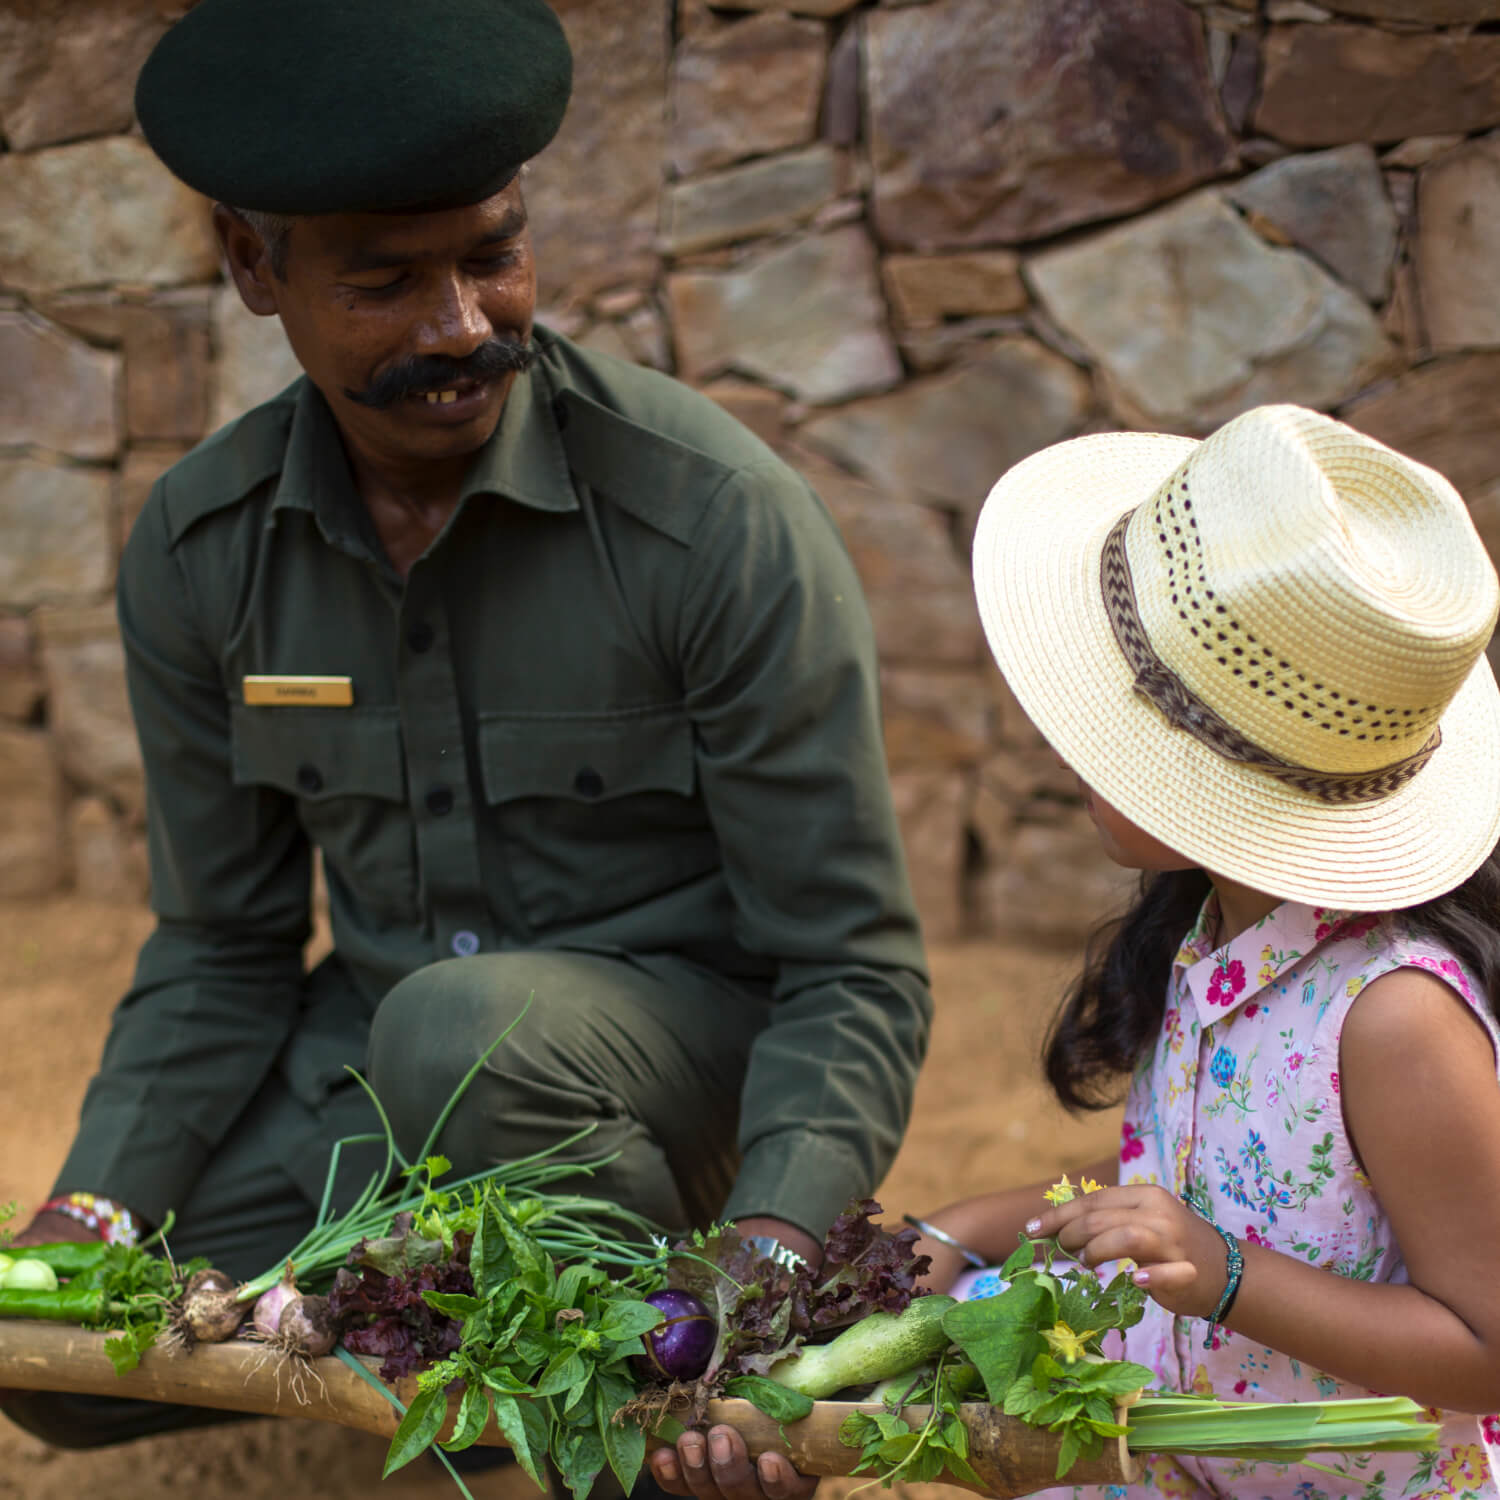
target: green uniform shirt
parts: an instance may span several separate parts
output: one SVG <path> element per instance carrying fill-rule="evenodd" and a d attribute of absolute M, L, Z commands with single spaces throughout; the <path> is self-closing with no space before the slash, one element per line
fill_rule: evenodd
<path fill-rule="evenodd" d="M 183 1196 L 298 1029 L 313 844 L 323 850 L 335 945 L 370 1013 L 392 984 L 435 959 L 529 947 L 682 954 L 772 994 L 774 1021 L 756 1044 L 742 1101 L 743 1171 L 726 1211 L 820 1225 L 883 1175 L 904 1130 L 932 1007 L 883 759 L 872 631 L 857 579 L 830 517 L 801 478 L 711 402 L 668 378 L 590 354 L 539 328 L 537 365 L 518 379 L 448 526 L 403 580 L 385 557 L 354 487 L 331 413 L 305 379 L 212 437 L 163 475 L 132 531 L 119 574 L 119 608 L 131 698 L 146 767 L 154 907 L 160 920 L 117 1015 L 60 1183 L 111 1193 L 154 1221 Z M 242 682 L 251 675 L 330 675 L 352 679 L 351 706 L 246 706 Z M 334 1037 L 322 1055 L 335 1073 L 350 1051 Z"/>

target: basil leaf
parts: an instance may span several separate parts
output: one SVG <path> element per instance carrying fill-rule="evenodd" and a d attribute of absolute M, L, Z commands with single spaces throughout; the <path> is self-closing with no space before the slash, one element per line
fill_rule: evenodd
<path fill-rule="evenodd" d="M 432 1445 L 447 1416 L 448 1403 L 446 1394 L 441 1388 L 420 1392 L 409 1405 L 392 1439 L 382 1473 L 382 1479 L 405 1465 Z"/>
<path fill-rule="evenodd" d="M 490 1409 L 489 1396 L 483 1383 L 473 1382 L 466 1386 L 451 1437 L 439 1445 L 450 1452 L 460 1451 L 473 1445 L 482 1434 L 487 1423 Z"/>
<path fill-rule="evenodd" d="M 725 1385 L 725 1395 L 747 1400 L 764 1414 L 779 1422 L 794 1422 L 806 1418 L 813 1411 L 814 1403 L 810 1398 L 765 1377 L 747 1375 L 734 1377 Z"/>

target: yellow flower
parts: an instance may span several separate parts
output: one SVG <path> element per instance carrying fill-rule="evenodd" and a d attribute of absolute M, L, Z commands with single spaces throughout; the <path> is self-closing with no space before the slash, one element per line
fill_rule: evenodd
<path fill-rule="evenodd" d="M 1352 997 L 1358 994 L 1364 986 L 1365 982 L 1365 976 L 1356 976 L 1346 981 L 1346 997 Z"/>
<path fill-rule="evenodd" d="M 1476 1486 L 1481 1480 L 1485 1466 L 1484 1450 L 1478 1445 L 1455 1446 L 1448 1458 L 1439 1463 L 1439 1477 L 1454 1488 Z"/>
<path fill-rule="evenodd" d="M 1056 1205 L 1071 1201 L 1081 1192 L 1085 1194 L 1100 1191 L 1103 1185 L 1086 1176 L 1082 1177 L 1079 1184 L 1072 1184 L 1065 1172 L 1060 1181 L 1044 1192 L 1043 1196 L 1049 1203 Z"/>
<path fill-rule="evenodd" d="M 1050 1204 L 1057 1205 L 1071 1201 L 1075 1198 L 1076 1194 L 1075 1186 L 1070 1182 L 1066 1172 L 1059 1182 L 1045 1192 L 1043 1196 Z"/>
<path fill-rule="evenodd" d="M 1096 1335 L 1097 1329 L 1076 1333 L 1065 1322 L 1058 1322 L 1049 1330 L 1042 1330 L 1042 1336 L 1054 1354 L 1066 1364 L 1074 1363 L 1087 1353 L 1087 1341 Z"/>

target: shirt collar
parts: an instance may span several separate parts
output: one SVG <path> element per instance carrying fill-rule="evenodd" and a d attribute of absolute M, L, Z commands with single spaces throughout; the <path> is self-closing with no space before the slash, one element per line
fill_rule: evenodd
<path fill-rule="evenodd" d="M 1328 908 L 1312 907 L 1289 901 L 1281 903 L 1262 919 L 1224 945 L 1213 947 L 1209 936 L 1218 920 L 1217 894 L 1210 894 L 1199 914 L 1199 919 L 1177 955 L 1176 969 L 1185 982 L 1201 1027 L 1206 1028 L 1250 1004 L 1265 1003 L 1263 997 L 1285 971 L 1297 965 L 1320 945 L 1339 935 L 1344 922 L 1356 914 Z"/>
<path fill-rule="evenodd" d="M 496 495 L 540 511 L 565 512 L 580 509 L 571 479 L 549 380 L 540 362 L 516 378 L 493 433 L 476 455 L 462 485 L 460 504 L 474 494 Z M 298 509 L 312 513 L 326 539 L 333 544 L 368 551 L 369 533 L 334 418 L 323 396 L 310 381 L 303 381 L 295 406 L 273 510 Z"/>

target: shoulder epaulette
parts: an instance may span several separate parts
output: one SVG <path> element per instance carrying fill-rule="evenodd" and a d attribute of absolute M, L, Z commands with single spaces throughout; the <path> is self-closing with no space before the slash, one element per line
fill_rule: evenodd
<path fill-rule="evenodd" d="M 168 544 L 173 547 L 202 518 L 238 502 L 281 470 L 300 381 L 217 431 L 171 467 L 159 482 Z"/>
<path fill-rule="evenodd" d="M 681 543 L 689 544 L 701 521 L 705 501 L 736 468 L 566 387 L 557 396 L 555 407 L 571 472 L 590 488 L 656 530 Z"/>

